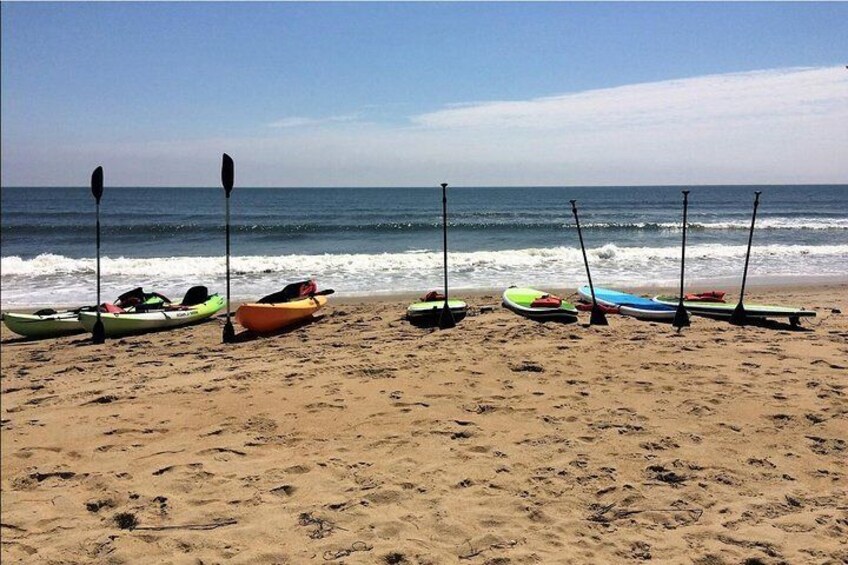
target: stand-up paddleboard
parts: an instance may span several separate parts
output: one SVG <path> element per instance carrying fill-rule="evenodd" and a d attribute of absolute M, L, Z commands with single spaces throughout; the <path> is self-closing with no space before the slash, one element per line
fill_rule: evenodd
<path fill-rule="evenodd" d="M 431 327 L 438 325 L 445 302 L 444 300 L 432 300 L 413 303 L 408 307 L 406 316 L 408 321 L 414 325 Z M 461 320 L 467 315 L 467 305 L 463 300 L 449 299 L 448 306 L 456 322 Z"/>
<path fill-rule="evenodd" d="M 223 297 L 217 294 L 209 295 L 206 287 L 191 287 L 180 304 L 166 304 L 148 308 L 136 307 L 128 311 L 110 312 L 101 312 L 100 316 L 106 336 L 113 337 L 150 332 L 194 324 L 210 317 L 224 307 L 225 301 Z M 92 331 L 97 320 L 97 312 L 81 312 L 79 319 L 85 330 Z"/>
<path fill-rule="evenodd" d="M 745 303 L 744 307 L 746 316 L 754 318 L 788 318 L 793 325 L 797 325 L 802 317 L 816 317 L 815 312 L 799 308 L 780 306 L 751 304 Z M 706 317 L 723 318 L 730 319 L 737 305 L 723 302 L 689 301 L 684 300 L 683 305 L 690 313 Z M 678 297 L 672 296 L 658 296 L 653 299 L 656 304 L 669 305 L 678 304 Z"/>
<path fill-rule="evenodd" d="M 447 329 L 455 327 L 456 323 L 463 319 L 467 312 L 467 304 L 460 300 L 450 300 L 448 292 L 448 249 L 447 228 L 448 224 L 447 217 L 447 183 L 441 183 L 443 211 L 442 225 L 443 239 L 443 258 L 444 294 L 442 295 L 435 291 L 431 291 L 424 296 L 421 301 L 410 305 L 407 310 L 406 317 L 409 322 L 417 326 L 437 326 L 441 329 Z"/>
<path fill-rule="evenodd" d="M 578 310 L 571 304 L 558 297 L 542 291 L 530 288 L 510 287 L 503 292 L 503 306 L 518 314 L 534 320 L 552 320 L 568 322 L 575 322 L 578 317 Z"/>
<path fill-rule="evenodd" d="M 594 288 L 596 301 L 603 306 L 618 307 L 620 313 L 643 320 L 672 322 L 676 312 L 676 304 L 672 306 L 656 302 L 650 299 L 609 289 L 597 287 Z M 582 286 L 577 290 L 582 299 L 591 302 L 591 292 L 589 286 Z"/>

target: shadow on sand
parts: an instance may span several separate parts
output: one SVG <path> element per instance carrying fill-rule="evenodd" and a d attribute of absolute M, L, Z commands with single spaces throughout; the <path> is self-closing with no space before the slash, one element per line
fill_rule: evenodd
<path fill-rule="evenodd" d="M 215 318 L 209 317 L 193 323 L 179 326 L 167 327 L 145 330 L 140 332 L 111 337 L 106 335 L 106 343 L 111 342 L 134 338 L 152 334 L 156 334 L 204 325 L 213 322 Z M 91 335 L 90 333 L 85 336 L 71 342 L 71 345 L 79 347 L 94 345 L 91 340 Z"/>
<path fill-rule="evenodd" d="M 317 322 L 324 318 L 324 314 L 315 315 L 275 331 L 258 333 L 250 330 L 245 330 L 236 334 L 233 343 L 241 343 L 253 341 L 259 339 L 269 338 L 283 336 L 293 332 Z"/>

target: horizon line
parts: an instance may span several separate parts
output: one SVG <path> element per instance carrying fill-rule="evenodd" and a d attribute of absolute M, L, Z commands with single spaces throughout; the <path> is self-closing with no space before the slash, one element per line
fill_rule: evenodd
<path fill-rule="evenodd" d="M 626 185 L 617 184 L 601 185 L 564 185 L 542 184 L 510 185 L 447 185 L 451 188 L 478 188 L 487 189 L 516 188 L 641 188 L 645 187 L 662 188 L 693 187 L 719 187 L 723 188 L 742 187 L 818 186 L 823 187 L 848 186 L 848 180 L 841 182 L 819 183 L 815 182 L 807 183 L 800 182 L 790 183 L 720 183 L 654 184 L 650 183 Z M 302 186 L 235 186 L 234 189 L 350 189 L 416 189 L 441 188 L 440 184 L 432 185 L 381 186 L 355 185 L 324 185 Z M 153 185 L 117 185 L 103 187 L 107 189 L 136 189 L 140 188 L 163 189 L 221 189 L 221 186 Z M 15 185 L 11 186 L 0 186 L 0 191 L 7 189 L 54 189 L 69 188 L 90 189 L 89 185 Z"/>

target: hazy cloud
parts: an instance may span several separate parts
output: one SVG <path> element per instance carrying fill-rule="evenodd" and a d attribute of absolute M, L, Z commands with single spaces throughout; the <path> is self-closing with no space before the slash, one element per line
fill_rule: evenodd
<path fill-rule="evenodd" d="M 501 128 L 558 131 L 563 133 L 608 130 L 623 132 L 643 128 L 678 128 L 723 122 L 742 126 L 747 122 L 758 122 L 832 115 L 845 115 L 848 110 L 848 71 L 841 68 L 819 69 L 784 69 L 717 75 L 623 86 L 520 101 L 486 102 L 441 110 L 413 117 L 412 122 L 428 128 Z"/>
<path fill-rule="evenodd" d="M 237 161 L 237 182 L 243 186 L 421 186 L 446 181 L 456 185 L 534 185 L 765 183 L 848 183 L 848 71 L 842 67 L 781 69 L 707 76 L 607 88 L 527 100 L 463 103 L 412 116 L 401 125 L 358 122 L 352 115 L 323 118 L 293 117 L 279 119 L 254 137 L 228 137 L 140 143 L 116 141 L 28 146 L 3 139 L 3 184 L 81 184 L 70 172 L 102 162 L 114 185 L 217 185 L 220 153 L 227 150 Z M 156 170 L 143 165 L 155 158 Z M 275 128 L 285 128 L 285 135 L 275 135 Z M 90 172 L 87 168 L 80 177 L 85 181 Z"/>
<path fill-rule="evenodd" d="M 269 123 L 268 126 L 274 128 L 299 128 L 355 121 L 359 117 L 355 114 L 347 115 L 332 116 L 320 118 L 300 117 L 298 116 L 288 117 Z"/>

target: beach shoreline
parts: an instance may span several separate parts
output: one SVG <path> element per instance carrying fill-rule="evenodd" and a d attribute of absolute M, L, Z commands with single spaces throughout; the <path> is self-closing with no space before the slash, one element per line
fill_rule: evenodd
<path fill-rule="evenodd" d="M 818 293 L 827 292 L 838 293 L 848 288 L 848 284 L 832 279 L 802 283 L 800 277 L 788 277 L 780 280 L 766 279 L 750 279 L 747 284 L 748 291 L 765 295 L 774 295 L 778 302 L 783 294 L 802 295 L 812 292 Z M 442 287 L 434 285 L 417 292 L 409 291 L 362 294 L 334 294 L 330 296 L 329 308 L 335 305 L 375 304 L 418 301 L 429 290 L 443 291 Z M 725 290 L 730 301 L 738 297 L 738 281 L 720 280 L 716 281 L 695 281 L 686 285 L 686 292 L 703 292 L 713 290 Z M 650 297 L 669 294 L 677 296 L 679 287 L 670 285 L 622 285 L 613 287 L 624 292 Z M 448 288 L 452 298 L 472 300 L 484 297 L 497 298 L 498 304 L 505 288 Z M 78 307 L 82 304 L 33 304 L 25 306 L 0 307 L 0 312 L 13 312 L 30 313 L 43 308 L 50 308 L 58 310 Z M 527 285 L 576 302 L 579 298 L 576 289 L 554 285 L 550 287 Z M 239 299 L 231 302 L 233 312 L 240 305 L 251 301 Z M 210 288 L 210 292 L 217 292 L 222 295 L 224 291 Z"/>

